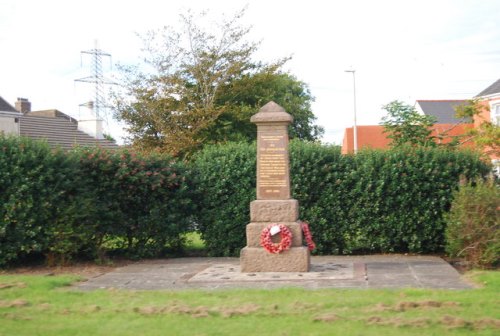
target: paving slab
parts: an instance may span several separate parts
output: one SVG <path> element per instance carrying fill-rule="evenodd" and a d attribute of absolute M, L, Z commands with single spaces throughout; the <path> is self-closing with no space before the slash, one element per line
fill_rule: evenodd
<path fill-rule="evenodd" d="M 91 278 L 74 286 L 77 290 L 116 289 L 143 290 L 175 290 L 198 289 L 209 290 L 242 288 L 271 289 L 285 287 L 299 287 L 309 289 L 336 288 L 407 288 L 467 289 L 472 287 L 464 281 L 456 270 L 441 258 L 433 256 L 379 255 L 370 256 L 317 256 L 311 258 L 311 268 L 309 272 L 267 272 L 245 273 L 240 272 L 240 258 L 179 258 L 142 261 L 118 268 L 111 272 Z"/>

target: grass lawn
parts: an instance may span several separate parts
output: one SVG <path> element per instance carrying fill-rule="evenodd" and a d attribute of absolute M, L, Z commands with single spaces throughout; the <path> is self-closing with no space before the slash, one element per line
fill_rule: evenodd
<path fill-rule="evenodd" d="M 312 291 L 300 289 L 257 290 L 197 291 L 140 291 L 102 290 L 90 292 L 75 291 L 67 286 L 78 279 L 74 276 L 0 275 L 0 335 L 216 335 L 441 335 L 500 335 L 500 272 L 475 272 L 472 276 L 483 287 L 472 290 L 428 290 L 416 289 L 394 290 L 352 290 L 330 289 Z"/>

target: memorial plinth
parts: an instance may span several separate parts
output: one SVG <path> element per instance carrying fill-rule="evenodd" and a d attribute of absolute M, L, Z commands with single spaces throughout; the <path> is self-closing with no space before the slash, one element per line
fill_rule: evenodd
<path fill-rule="evenodd" d="M 247 246 L 240 251 L 241 272 L 305 272 L 309 271 L 310 258 L 309 251 L 302 243 L 303 237 L 301 227 L 298 222 L 299 212 L 298 200 L 291 199 L 290 186 L 289 161 L 288 147 L 289 143 L 288 132 L 288 126 L 293 120 L 292 116 L 287 113 L 282 107 L 273 102 L 269 102 L 256 114 L 250 120 L 257 125 L 257 199 L 250 204 L 250 213 L 251 221 L 246 228 Z M 270 224 L 284 224 L 292 233 L 292 243 L 290 249 L 277 254 L 271 253 L 260 246 L 260 233 Z"/>

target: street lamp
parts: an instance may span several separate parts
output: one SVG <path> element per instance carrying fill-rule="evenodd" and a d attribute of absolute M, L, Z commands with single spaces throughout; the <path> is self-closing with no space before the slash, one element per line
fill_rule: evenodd
<path fill-rule="evenodd" d="M 354 153 L 356 154 L 358 150 L 357 135 L 357 129 L 356 110 L 356 89 L 355 74 L 355 70 L 353 69 L 349 70 L 345 70 L 345 72 L 349 72 L 353 74 L 354 95 L 354 120 L 353 133 Z"/>

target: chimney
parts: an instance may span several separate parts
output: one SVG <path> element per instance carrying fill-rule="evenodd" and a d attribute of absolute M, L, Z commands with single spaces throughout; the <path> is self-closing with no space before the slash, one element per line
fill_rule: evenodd
<path fill-rule="evenodd" d="M 78 129 L 91 136 L 97 139 L 104 139 L 103 130 L 103 119 L 93 118 L 91 119 L 83 120 L 79 120 L 78 123 Z"/>
<path fill-rule="evenodd" d="M 90 102 L 79 105 L 88 109 L 88 115 L 90 115 L 88 118 L 79 120 L 78 123 L 78 129 L 93 137 L 97 139 L 104 139 L 103 128 L 103 120 L 95 115 L 94 110 L 94 104 L 91 100 Z"/>
<path fill-rule="evenodd" d="M 26 98 L 17 98 L 17 100 L 15 103 L 15 109 L 20 112 L 24 114 L 31 112 L 31 102 Z"/>

